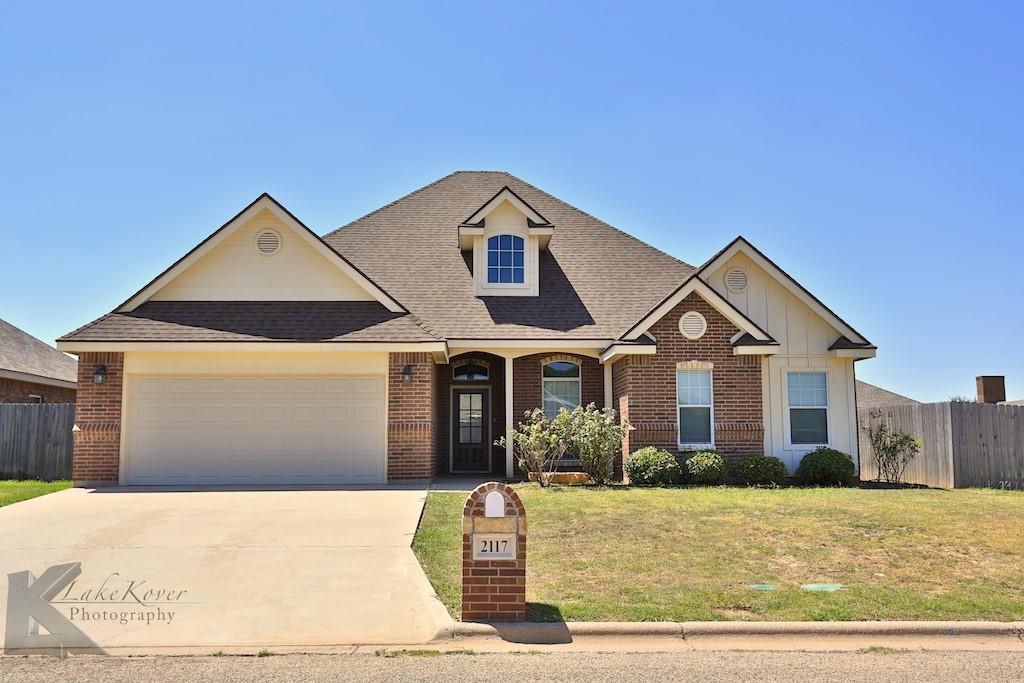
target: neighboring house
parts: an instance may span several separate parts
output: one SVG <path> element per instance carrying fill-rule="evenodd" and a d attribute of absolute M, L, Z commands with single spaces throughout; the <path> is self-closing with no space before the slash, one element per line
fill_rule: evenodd
<path fill-rule="evenodd" d="M 77 364 L 74 359 L 5 321 L 0 319 L 0 403 L 74 403 L 76 392 Z"/>
<path fill-rule="evenodd" d="M 80 380 L 74 477 L 76 481 L 134 484 L 324 484 L 373 483 L 451 473 L 514 476 L 513 452 L 492 444 L 529 409 L 556 410 L 588 403 L 615 407 L 632 425 L 625 452 L 650 444 L 676 451 L 713 447 L 733 457 L 754 451 L 776 454 L 794 469 L 803 455 L 822 443 L 852 454 L 857 451 L 854 361 L 876 355 L 874 346 L 748 242 L 739 237 L 697 269 L 506 173 L 457 171 L 320 238 L 266 193 L 109 314 L 59 339 L 59 348 L 80 355 Z"/>
<path fill-rule="evenodd" d="M 856 383 L 857 409 L 873 409 L 897 405 L 916 405 L 921 403 L 913 399 L 857 379 Z"/>

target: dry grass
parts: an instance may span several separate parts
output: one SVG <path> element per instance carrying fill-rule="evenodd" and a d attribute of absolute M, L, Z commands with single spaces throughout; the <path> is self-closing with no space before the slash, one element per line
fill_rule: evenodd
<path fill-rule="evenodd" d="M 774 490 L 731 488 L 655 489 L 573 487 L 543 490 L 535 485 L 518 486 L 529 516 L 528 593 L 531 618 L 579 620 L 737 620 L 1024 619 L 1024 493 L 987 490 L 782 489 Z M 431 493 L 414 548 L 437 592 L 454 615 L 459 611 L 460 515 L 465 493 Z M 839 593 L 813 593 L 800 590 L 801 583 L 844 583 Z M 758 592 L 748 587 L 756 582 L 778 584 L 776 591 Z"/>

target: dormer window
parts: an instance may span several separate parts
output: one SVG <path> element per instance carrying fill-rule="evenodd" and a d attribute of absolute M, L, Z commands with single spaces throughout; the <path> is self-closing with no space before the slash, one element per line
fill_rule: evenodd
<path fill-rule="evenodd" d="M 539 296 L 540 253 L 546 249 L 554 233 L 554 226 L 508 187 L 503 187 L 458 227 L 459 247 L 462 251 L 472 251 L 472 271 L 476 296 Z"/>
<path fill-rule="evenodd" d="M 524 239 L 519 236 L 505 234 L 488 238 L 487 257 L 488 261 L 487 280 L 489 284 L 524 283 Z"/>

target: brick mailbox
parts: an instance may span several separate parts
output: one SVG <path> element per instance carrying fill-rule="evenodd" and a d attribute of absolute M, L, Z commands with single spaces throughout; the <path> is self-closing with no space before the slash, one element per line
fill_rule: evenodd
<path fill-rule="evenodd" d="M 469 495 L 464 506 L 462 522 L 463 545 L 462 568 L 462 621 L 521 621 L 525 619 L 526 566 L 526 544 L 527 534 L 526 513 L 521 501 L 512 488 L 503 483 L 489 482 L 479 486 Z"/>

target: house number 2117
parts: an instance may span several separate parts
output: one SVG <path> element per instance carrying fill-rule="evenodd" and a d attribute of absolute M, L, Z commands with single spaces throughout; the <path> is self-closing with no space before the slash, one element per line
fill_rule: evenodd
<path fill-rule="evenodd" d="M 508 540 L 480 540 L 479 554 L 506 554 L 508 549 Z"/>
<path fill-rule="evenodd" d="M 517 548 L 516 537 L 514 533 L 475 533 L 472 541 L 473 555 L 474 559 L 501 560 L 508 560 L 515 559 Z"/>

